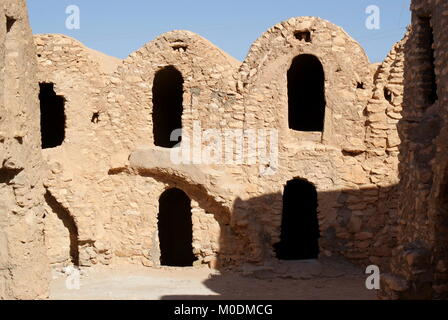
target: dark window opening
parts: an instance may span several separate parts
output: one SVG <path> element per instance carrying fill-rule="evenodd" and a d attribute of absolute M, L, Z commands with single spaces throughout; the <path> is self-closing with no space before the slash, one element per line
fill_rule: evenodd
<path fill-rule="evenodd" d="M 357 89 L 365 89 L 365 86 L 364 82 L 357 82 Z"/>
<path fill-rule="evenodd" d="M 386 100 L 390 103 L 392 103 L 393 99 L 393 95 L 391 91 L 389 89 L 385 88 L 384 89 L 384 96 Z"/>
<path fill-rule="evenodd" d="M 153 124 L 154 144 L 157 146 L 167 148 L 173 148 L 181 141 L 181 137 L 178 141 L 171 141 L 171 135 L 174 130 L 182 128 L 183 98 L 183 85 L 184 81 L 182 75 L 177 69 L 172 66 L 168 66 L 157 72 L 154 79 L 153 88 Z"/>
<path fill-rule="evenodd" d="M 75 221 L 67 209 L 65 209 L 48 191 L 44 196 L 46 202 L 51 209 L 63 223 L 66 228 L 68 229 L 70 237 L 70 257 L 72 262 L 75 266 L 79 266 L 79 248 L 78 229 Z"/>
<path fill-rule="evenodd" d="M 435 103 L 438 99 L 437 92 L 437 83 L 435 69 L 435 59 L 434 42 L 434 38 L 433 29 L 431 25 L 431 18 L 427 17 L 424 18 L 420 17 L 419 22 L 421 29 L 418 40 L 419 43 L 418 47 L 421 51 L 423 56 L 422 60 L 426 67 L 421 74 L 421 81 L 423 93 L 424 94 L 427 105 L 431 105 Z"/>
<path fill-rule="evenodd" d="M 192 242 L 192 232 L 191 201 L 189 197 L 180 189 L 173 188 L 166 191 L 162 194 L 159 201 L 158 227 L 161 257 L 160 260 L 162 266 L 170 266 L 181 267 L 192 266 L 196 259 L 193 253 Z"/>
<path fill-rule="evenodd" d="M 299 179 L 295 179 L 288 182 L 285 188 L 283 198 L 283 210 L 280 242 L 274 246 L 278 260 L 294 260 L 317 259 L 319 255 L 319 240 L 320 234 L 317 213 L 317 193 L 315 187 L 310 183 L 304 180 Z"/>
<path fill-rule="evenodd" d="M 310 31 L 298 31 L 294 33 L 295 38 L 299 40 L 300 41 L 311 42 L 311 35 Z"/>
<path fill-rule="evenodd" d="M 299 56 L 294 59 L 287 75 L 288 81 L 289 126 L 289 128 L 298 131 L 322 132 L 324 128 L 325 109 L 326 105 L 325 92 L 325 79 L 323 67 L 318 58 L 312 55 L 305 54 Z"/>
<path fill-rule="evenodd" d="M 13 26 L 16 21 L 17 20 L 11 17 L 7 16 L 6 17 L 6 31 L 9 32 L 10 32 Z"/>
<path fill-rule="evenodd" d="M 94 112 L 96 113 L 93 113 L 91 120 L 92 123 L 96 124 L 100 122 L 100 113 L 98 112 Z"/>
<path fill-rule="evenodd" d="M 45 149 L 58 147 L 62 144 L 65 138 L 65 127 L 66 123 L 65 110 L 65 101 L 64 97 L 56 95 L 53 83 L 40 83 L 40 95 L 39 93 L 41 116 L 41 126 L 42 148 Z"/>
<path fill-rule="evenodd" d="M 21 169 L 10 169 L 2 167 L 0 167 L 0 184 L 11 184 L 11 183 L 15 178 L 15 177 L 19 175 L 22 171 Z"/>
<path fill-rule="evenodd" d="M 183 52 L 187 51 L 188 47 L 189 46 L 183 45 L 175 45 L 171 47 L 173 48 L 173 50 L 181 52 Z"/>

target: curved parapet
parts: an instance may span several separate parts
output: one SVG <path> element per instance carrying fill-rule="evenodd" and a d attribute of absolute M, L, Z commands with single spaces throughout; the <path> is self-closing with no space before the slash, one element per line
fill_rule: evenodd
<path fill-rule="evenodd" d="M 317 54 L 324 53 L 324 57 L 336 53 L 339 55 L 349 54 L 342 59 L 349 62 L 351 57 L 356 56 L 364 62 L 368 61 L 367 55 L 359 43 L 352 38 L 340 27 L 326 20 L 316 17 L 308 17 L 304 16 L 291 18 L 275 25 L 262 34 L 252 45 L 240 69 L 244 76 L 249 79 L 256 75 L 255 71 L 249 72 L 259 65 L 264 65 L 269 63 L 270 57 L 277 56 L 288 53 L 292 48 L 299 47 L 304 51 L 311 51 Z"/>
<path fill-rule="evenodd" d="M 191 32 L 178 30 L 166 33 L 160 36 L 129 56 L 111 79 L 110 83 L 104 93 L 108 100 L 108 112 L 117 133 L 126 148 L 132 149 L 133 146 L 154 144 L 154 95 L 156 76 L 158 72 L 167 68 L 174 70 L 178 73 L 182 83 L 180 90 L 182 113 L 182 128 L 187 132 L 193 128 L 193 121 L 200 121 L 203 127 L 219 128 L 226 112 L 226 108 L 234 99 L 234 83 L 233 76 L 240 63 L 203 38 Z M 165 87 L 171 87 L 170 78 L 165 81 Z M 172 112 L 166 108 L 166 113 Z M 124 133 L 123 127 L 127 127 Z"/>
<path fill-rule="evenodd" d="M 170 53 L 183 53 L 188 56 L 196 56 L 195 62 L 199 62 L 198 68 L 205 69 L 207 64 L 210 68 L 214 65 L 221 65 L 219 69 L 226 68 L 231 69 L 241 64 L 240 62 L 216 46 L 206 39 L 193 32 L 185 30 L 175 30 L 163 34 L 146 44 L 140 49 L 130 54 L 128 58 L 124 60 L 124 65 L 130 65 L 141 62 L 141 58 L 146 57 L 150 57 L 157 53 L 161 56 L 159 61 L 172 62 L 178 62 L 180 57 Z M 200 65 L 201 60 L 205 65 Z"/>
<path fill-rule="evenodd" d="M 238 88 L 245 96 L 245 112 L 246 126 L 259 126 L 279 128 L 284 140 L 296 145 L 302 141 L 319 141 L 351 150 L 364 150 L 364 117 L 363 113 L 371 88 L 370 64 L 363 48 L 341 28 L 323 19 L 312 17 L 298 17 L 279 23 L 268 30 L 254 43 L 240 69 L 239 75 Z M 292 70 L 294 61 L 304 55 L 320 62 L 324 75 L 324 92 L 326 103 L 323 127 L 318 134 L 301 133 L 291 130 L 291 124 L 288 118 L 288 108 L 291 98 L 288 87 L 294 88 L 294 73 L 305 72 L 304 79 L 312 80 L 313 75 L 319 72 L 318 68 L 305 70 L 300 64 L 296 70 Z M 303 108 L 313 108 L 308 102 Z M 309 61 L 305 59 L 304 65 L 309 65 Z M 293 90 L 300 91 L 299 86 Z M 290 70 L 293 76 L 287 75 Z"/>

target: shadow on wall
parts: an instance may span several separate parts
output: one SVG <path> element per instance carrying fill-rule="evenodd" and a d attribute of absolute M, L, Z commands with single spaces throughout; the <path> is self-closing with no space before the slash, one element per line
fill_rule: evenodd
<path fill-rule="evenodd" d="M 391 284 L 387 285 L 384 292 L 387 298 L 400 299 L 448 299 L 448 282 L 448 222 L 446 198 L 447 192 L 447 136 L 444 104 L 440 85 L 442 70 L 445 63 L 441 54 L 437 54 L 437 50 L 443 51 L 442 41 L 439 37 L 439 44 L 435 43 L 435 36 L 433 26 L 442 23 L 427 12 L 415 11 L 409 38 L 405 45 L 403 109 L 402 117 L 397 126 L 401 141 L 399 161 L 399 170 L 402 192 L 398 214 L 402 222 L 399 227 L 399 247 L 392 261 L 392 271 Z M 445 32 L 444 28 L 440 25 L 440 32 Z M 440 66 L 440 75 L 435 71 Z M 429 4 L 425 9 L 430 10 Z"/>
<path fill-rule="evenodd" d="M 349 260 L 362 267 L 374 264 L 379 266 L 381 271 L 387 270 L 391 253 L 396 245 L 396 239 L 391 230 L 395 221 L 395 212 L 387 210 L 396 196 L 396 186 L 375 189 L 345 190 L 330 192 L 316 192 L 313 185 L 302 179 L 293 179 L 286 185 L 284 194 L 277 193 L 264 195 L 244 201 L 240 199 L 235 200 L 230 226 L 233 232 L 220 235 L 220 252 L 217 257 L 216 266 L 221 275 L 214 275 L 203 283 L 218 296 L 163 296 L 164 300 L 191 299 L 239 298 L 250 299 L 261 299 L 264 293 L 257 290 L 247 292 L 247 281 L 233 281 L 231 288 L 228 282 L 232 276 L 231 270 L 265 269 L 272 273 L 272 279 L 282 279 L 282 289 L 277 284 L 275 290 L 283 290 L 285 286 L 291 290 L 282 297 L 294 298 L 293 292 L 297 292 L 297 298 L 306 298 L 302 290 L 313 290 L 311 283 L 321 278 L 320 270 L 324 264 L 326 268 L 333 268 L 325 261 L 335 259 L 334 269 L 338 268 L 337 261 L 343 261 L 355 269 L 354 274 L 363 277 L 365 268 L 353 267 Z M 299 272 L 302 266 L 313 269 L 310 281 L 295 282 L 294 278 L 280 272 L 284 266 L 294 266 L 286 272 Z M 350 208 L 361 202 L 372 203 L 373 208 L 369 208 L 364 213 Z M 340 287 L 334 286 L 326 291 L 337 300 Z M 364 281 L 352 290 L 359 290 L 361 297 L 365 292 Z M 326 211 L 332 206 L 336 206 L 332 211 L 336 213 L 333 220 L 329 221 L 331 214 Z M 332 258 L 327 258 L 324 253 L 331 252 Z M 266 290 L 266 298 L 273 298 Z M 237 292 L 244 293 L 242 297 Z M 352 298 L 357 299 L 356 293 Z"/>
<path fill-rule="evenodd" d="M 55 213 L 60 221 L 62 221 L 63 224 L 68 231 L 70 236 L 70 255 L 71 261 L 75 266 L 79 266 L 79 252 L 78 229 L 74 219 L 70 214 L 67 209 L 64 208 L 54 197 L 48 190 L 44 196 L 46 202 L 51 209 L 53 213 Z"/>

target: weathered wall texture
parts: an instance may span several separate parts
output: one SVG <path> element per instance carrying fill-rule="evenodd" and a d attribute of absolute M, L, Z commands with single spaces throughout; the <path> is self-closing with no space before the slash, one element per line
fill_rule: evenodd
<path fill-rule="evenodd" d="M 399 231 L 398 246 L 393 255 L 392 266 L 393 275 L 385 276 L 383 296 L 389 298 L 448 298 L 448 214 L 447 197 L 448 119 L 447 115 L 448 97 L 447 91 L 448 79 L 448 70 L 446 62 L 448 58 L 448 35 L 446 31 L 448 20 L 448 3 L 444 1 L 414 0 L 412 4 L 412 24 L 408 40 L 405 45 L 405 84 L 403 110 L 403 118 L 398 127 L 402 142 L 400 149 L 400 171 L 401 181 L 400 186 Z"/>
<path fill-rule="evenodd" d="M 49 271 L 43 239 L 43 217 L 44 213 L 42 205 L 43 197 L 42 177 L 44 169 L 40 151 L 38 85 L 36 76 L 37 68 L 32 35 L 29 27 L 25 1 L 0 0 L 0 86 L 0 299 L 27 299 L 46 298 L 48 294 L 48 283 Z"/>
<path fill-rule="evenodd" d="M 47 192 L 45 228 L 46 242 L 49 249 L 49 255 L 51 262 L 61 264 L 78 263 L 78 246 L 85 247 L 82 258 L 88 260 L 93 249 L 89 241 L 82 241 L 91 238 L 89 235 L 96 226 L 101 227 L 94 221 L 102 219 L 102 215 L 109 213 L 106 208 L 97 211 L 89 197 L 95 198 L 98 206 L 108 205 L 112 201 L 103 201 L 107 196 L 107 192 L 95 192 L 97 187 L 101 186 L 100 178 L 102 173 L 101 169 L 105 151 L 109 146 L 109 141 L 100 140 L 104 128 L 101 109 L 104 105 L 99 94 L 100 90 L 106 83 L 105 75 L 119 63 L 118 59 L 110 58 L 88 49 L 77 42 L 64 36 L 55 35 L 36 38 L 37 55 L 40 66 L 39 83 L 54 83 L 54 90 L 56 94 L 65 97 L 65 138 L 63 147 L 43 150 L 44 157 L 49 165 L 51 173 L 44 182 Z M 57 67 L 61 71 L 57 74 L 52 72 L 43 73 L 42 70 L 54 71 Z M 98 122 L 92 122 L 94 113 L 99 113 Z M 105 263 L 109 252 L 104 250 Z M 80 228 L 76 226 L 85 223 L 85 227 Z M 74 248 L 70 254 L 70 245 Z M 74 216 L 73 211 L 80 212 Z"/>
<path fill-rule="evenodd" d="M 0 81 L 1 204 L 0 221 L 0 298 L 45 298 L 47 294 L 47 263 L 55 266 L 136 263 L 150 267 L 161 264 L 158 229 L 159 198 L 167 189 L 180 188 L 191 198 L 192 230 L 192 249 L 199 266 L 224 267 L 244 262 L 262 263 L 275 258 L 274 246 L 280 239 L 284 187 L 288 181 L 298 177 L 312 183 L 317 190 L 321 256 L 340 255 L 360 264 L 375 264 L 391 273 L 383 275 L 382 298 L 448 298 L 448 208 L 447 187 L 448 129 L 447 104 L 448 2 L 435 0 L 414 0 L 412 25 L 403 40 L 396 44 L 383 63 L 371 65 L 362 48 L 340 28 L 322 19 L 307 17 L 292 18 L 271 28 L 253 44 L 245 61 L 240 63 L 201 37 L 188 31 L 173 31 L 162 35 L 122 61 L 87 48 L 77 41 L 62 35 L 37 35 L 34 39 L 38 52 L 33 49 L 24 1 L 0 0 Z M 253 130 L 278 130 L 278 158 L 256 163 L 259 150 L 225 149 L 220 158 L 224 164 L 209 163 L 175 164 L 169 156 L 173 150 L 155 146 L 153 93 L 155 76 L 166 66 L 179 70 L 183 80 L 182 147 L 199 130 L 215 129 L 224 135 Z M 296 57 L 303 54 L 315 56 L 323 67 L 326 106 L 323 132 L 292 131 L 288 123 L 288 71 Z M 44 149 L 41 161 L 37 83 L 53 85 L 54 92 L 64 104 L 65 129 L 62 145 Z M 204 138 L 198 145 L 217 151 L 221 147 Z M 242 155 L 244 162 L 231 164 L 222 160 Z M 36 54 L 39 67 L 37 79 L 35 61 Z M 255 142 L 246 137 L 245 146 Z"/>
<path fill-rule="evenodd" d="M 140 97 L 140 91 L 146 91 L 154 71 L 138 64 L 152 63 L 150 59 L 162 59 L 161 65 L 173 63 L 163 61 L 163 52 L 154 53 L 150 58 L 147 47 L 130 57 L 113 77 L 109 73 L 110 69 L 103 68 L 91 51 L 75 41 L 63 36 L 53 35 L 43 35 L 35 37 L 40 65 L 39 82 L 55 83 L 55 93 L 65 97 L 66 137 L 61 147 L 44 150 L 44 155 L 52 170 L 45 183 L 52 200 L 67 219 L 74 222 L 78 234 L 74 236 L 79 252 L 79 264 L 85 266 L 100 263 L 109 264 L 111 259 L 137 262 L 149 266 L 159 263 L 157 224 L 158 198 L 170 184 L 146 176 L 130 175 L 125 169 L 130 153 L 139 145 L 151 144 L 152 128 L 144 121 L 150 121 L 149 101 L 151 97 Z M 200 262 L 210 263 L 208 256 L 216 254 L 221 233 L 212 215 L 208 214 L 193 201 L 194 242 L 193 246 Z M 68 229 L 55 210 L 47 206 L 46 231 L 51 261 L 55 264 L 76 262 L 76 256 L 70 255 L 67 239 Z M 211 46 L 208 42 L 190 33 L 172 36 L 193 38 L 198 51 L 217 56 L 217 58 L 202 56 L 202 60 L 222 59 L 216 65 L 217 70 L 223 71 L 221 66 L 232 65 L 233 60 Z M 185 65 L 184 74 L 187 80 L 188 72 L 195 73 L 198 81 L 193 81 L 193 76 L 188 84 L 209 87 L 199 80 L 205 66 L 190 60 Z M 168 55 L 175 51 L 164 38 L 148 44 L 153 47 L 165 44 Z M 141 70 L 148 70 L 146 86 L 136 86 L 135 82 L 142 81 Z M 120 61 L 107 57 L 109 66 L 120 65 Z M 99 117 L 95 122 L 92 117 L 96 112 Z M 190 197 L 201 202 L 200 196 Z M 104 93 L 111 86 L 114 91 Z M 138 102 L 138 97 L 149 103 Z M 128 103 L 123 108 L 117 103 Z M 203 235 L 210 228 L 211 234 Z M 180 50 L 176 57 L 182 57 Z M 186 112 L 185 119 L 190 115 Z"/>
<path fill-rule="evenodd" d="M 339 27 L 318 18 L 302 17 L 288 20 L 271 28 L 254 43 L 245 61 L 240 63 L 197 35 L 187 31 L 169 32 L 152 41 L 123 61 L 103 56 L 64 36 L 56 35 L 39 35 L 35 37 L 40 68 L 39 82 L 55 83 L 55 94 L 65 97 L 66 137 L 61 146 L 43 151 L 52 173 L 46 178 L 47 196 L 46 236 L 52 264 L 75 262 L 77 253 L 68 246 L 75 244 L 79 254 L 79 264 L 86 266 L 99 263 L 135 262 L 150 266 L 159 264 L 157 218 L 160 195 L 168 188 L 179 187 L 193 200 L 193 248 L 199 264 L 224 265 L 247 261 L 259 263 L 274 258 L 273 245 L 279 241 L 282 207 L 282 193 L 287 181 L 296 178 L 306 179 L 316 187 L 318 194 L 321 255 L 342 255 L 361 264 L 377 263 L 386 268 L 395 243 L 396 193 L 399 137 L 396 130 L 402 96 L 402 43 L 398 44 L 380 67 L 370 64 L 362 48 Z M 273 167 L 275 174 L 260 175 L 260 165 L 173 164 L 169 157 L 170 150 L 157 147 L 153 143 L 152 92 L 155 73 L 167 66 L 174 66 L 182 75 L 184 82 L 182 125 L 185 135 L 192 136 L 196 125 L 206 129 L 278 129 L 279 163 L 261 163 L 265 167 Z M 323 132 L 298 132 L 288 128 L 287 72 L 294 58 L 301 54 L 315 55 L 322 64 L 325 75 L 326 112 Z"/>
<path fill-rule="evenodd" d="M 286 181 L 296 177 L 303 178 L 314 184 L 318 192 L 319 216 L 321 235 L 320 243 L 322 255 L 341 255 L 360 263 L 380 263 L 389 256 L 391 245 L 383 235 L 389 231 L 385 223 L 389 212 L 395 205 L 391 190 L 397 179 L 392 154 L 388 163 L 379 157 L 386 158 L 386 150 L 379 150 L 370 128 L 373 122 L 383 122 L 383 134 L 392 134 L 396 130 L 385 116 L 377 120 L 366 111 L 378 98 L 372 97 L 374 74 L 363 49 L 340 28 L 328 22 L 315 18 L 294 18 L 273 27 L 254 44 L 239 73 L 242 84 L 248 83 L 243 93 L 246 113 L 244 126 L 279 128 L 280 160 L 277 174 L 265 177 L 258 177 L 255 167 L 248 167 L 246 173 L 249 199 L 260 198 L 260 201 L 248 201 L 241 213 L 249 221 L 260 221 L 257 225 L 249 223 L 249 234 L 261 234 L 262 239 L 257 239 L 259 252 L 265 251 L 264 256 L 272 256 L 272 244 L 278 241 L 280 226 L 282 200 L 281 195 Z M 287 122 L 287 91 L 286 74 L 293 58 L 302 53 L 315 55 L 322 62 L 325 74 L 326 113 L 323 133 L 306 133 L 289 130 Z M 311 42 L 297 40 L 294 33 L 311 31 Z M 265 195 L 278 195 L 273 198 Z M 381 180 L 385 175 L 390 177 Z"/>
<path fill-rule="evenodd" d="M 403 78 L 404 46 L 407 36 L 396 44 L 381 65 L 375 70 L 373 95 L 368 104 L 366 111 L 367 118 L 366 127 L 366 156 L 362 167 L 369 172 L 370 181 L 377 186 L 378 193 L 376 199 L 372 199 L 363 211 L 370 214 L 365 222 L 366 228 L 372 228 L 374 236 L 374 241 L 370 251 L 370 261 L 386 269 L 393 249 L 396 245 L 397 225 L 397 210 L 399 199 L 397 188 L 399 182 L 398 171 L 400 138 L 397 131 L 397 124 L 401 116 L 403 96 Z"/>

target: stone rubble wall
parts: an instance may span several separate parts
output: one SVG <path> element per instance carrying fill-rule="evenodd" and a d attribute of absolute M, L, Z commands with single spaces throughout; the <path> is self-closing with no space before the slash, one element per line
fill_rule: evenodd
<path fill-rule="evenodd" d="M 258 263 L 274 258 L 273 245 L 279 240 L 282 208 L 282 193 L 287 181 L 298 177 L 312 182 L 318 190 L 321 255 L 339 255 L 361 264 L 378 264 L 387 269 L 395 239 L 396 185 L 398 181 L 398 138 L 396 126 L 400 111 L 402 64 L 403 57 L 401 43 L 396 46 L 381 67 L 371 65 L 362 48 L 340 28 L 324 20 L 310 17 L 291 18 L 271 28 L 254 43 L 242 64 L 194 33 L 176 30 L 162 35 L 121 61 L 94 53 L 75 40 L 59 35 L 35 35 L 39 65 L 39 82 L 54 82 L 56 93 L 66 98 L 67 136 L 62 146 L 43 151 L 51 170 L 45 182 L 47 189 L 68 215 L 73 218 L 78 229 L 79 263 L 86 266 L 98 263 L 142 263 L 148 266 L 159 265 L 157 226 L 158 199 L 166 188 L 179 187 L 192 198 L 194 250 L 200 264 L 225 265 L 248 261 Z M 182 74 L 184 81 L 184 112 L 182 118 L 184 134 L 192 135 L 196 120 L 203 129 L 277 129 L 279 134 L 279 165 L 271 164 L 277 172 L 272 175 L 260 175 L 260 165 L 175 165 L 169 162 L 166 149 L 154 147 L 152 124 L 152 88 L 155 72 L 168 65 L 176 67 Z M 316 55 L 324 67 L 327 104 L 324 133 L 306 133 L 289 130 L 287 120 L 287 71 L 294 57 L 304 53 Z M 46 232 L 67 245 L 67 230 L 48 219 Z M 68 250 L 49 245 L 53 264 L 69 263 Z M 310 32 L 311 42 L 295 38 L 296 32 Z M 99 123 L 91 123 L 92 113 L 100 113 Z M 384 87 L 391 91 L 392 101 L 388 101 L 384 95 Z"/>
<path fill-rule="evenodd" d="M 146 68 L 139 65 L 155 59 L 163 59 L 158 63 L 162 66 L 173 62 L 165 61 L 162 54 L 152 54 L 149 58 L 138 52 L 123 62 L 111 57 L 103 57 L 109 68 L 102 68 L 96 54 L 76 41 L 61 35 L 36 35 L 35 39 L 40 65 L 39 82 L 55 83 L 55 92 L 66 99 L 65 110 L 67 120 L 66 137 L 62 146 L 42 151 L 52 171 L 45 181 L 46 188 L 64 212 L 74 220 L 78 231 L 79 265 L 90 266 L 98 263 L 110 264 L 112 259 L 118 262 L 142 263 L 147 266 L 159 265 L 157 224 L 158 198 L 169 185 L 151 178 L 133 174 L 126 168 L 129 156 L 133 150 L 152 141 L 151 125 L 146 123 L 151 117 L 146 105 L 136 100 L 140 91 L 148 87 L 143 84 L 155 74 L 144 75 L 145 81 L 136 82 L 137 76 Z M 221 233 L 212 214 L 199 208 L 194 210 L 194 249 L 197 253 L 198 263 L 213 263 Z M 53 209 L 47 204 L 46 232 L 50 259 L 53 265 L 58 266 L 71 264 L 74 258 L 70 256 L 68 237 L 69 231 Z M 182 52 L 175 51 L 166 39 L 171 37 L 178 43 L 184 36 L 197 42 L 187 44 L 213 56 L 209 59 L 222 59 L 216 64 L 217 72 L 222 71 L 221 65 L 231 65 L 235 61 L 217 49 L 211 51 L 209 42 L 186 31 L 179 34 L 166 35 L 148 46 L 166 46 L 167 54 L 175 53 L 177 58 L 182 57 Z M 197 59 L 207 60 L 207 56 L 195 53 L 184 67 L 199 66 L 191 71 L 197 79 L 210 66 L 201 66 Z M 91 123 L 93 113 L 99 113 L 99 122 Z M 186 86 L 201 85 L 191 80 Z M 201 92 L 198 88 L 192 88 L 191 92 Z M 202 237 L 204 230 L 212 230 Z M 209 90 L 201 95 L 212 94 Z M 140 52 L 151 52 L 144 48 Z M 151 102 L 151 96 L 144 98 Z M 118 104 L 126 102 L 125 107 Z"/>
<path fill-rule="evenodd" d="M 185 191 L 191 199 L 195 264 L 218 268 L 246 262 L 264 263 L 274 258 L 273 245 L 279 241 L 283 190 L 287 181 L 296 178 L 306 179 L 316 187 L 318 194 L 321 256 L 342 256 L 362 265 L 377 264 L 383 272 L 381 298 L 448 298 L 447 180 L 448 128 L 446 84 L 448 80 L 448 36 L 445 31 L 448 17 L 448 2 L 436 0 L 412 0 L 412 25 L 402 41 L 398 42 L 381 64 L 370 64 L 362 48 L 340 28 L 322 19 L 310 17 L 293 18 L 272 27 L 253 44 L 244 62 L 240 63 L 206 40 L 188 31 L 173 31 L 160 36 L 122 61 L 92 50 L 64 35 L 35 35 L 33 43 L 24 1 L 0 0 L 0 100 L 0 197 L 0 299 L 42 299 L 48 297 L 49 266 L 137 263 L 150 267 L 160 265 L 157 220 L 159 196 L 167 189 L 176 187 Z M 184 134 L 191 135 L 197 122 L 204 129 L 277 129 L 279 134 L 279 163 L 262 164 L 275 170 L 273 175 L 260 174 L 260 165 L 175 165 L 169 161 L 169 150 L 154 146 L 152 124 L 152 85 L 155 73 L 167 65 L 175 66 L 184 77 L 184 111 L 182 119 Z M 300 54 L 312 54 L 319 58 L 325 72 L 326 113 L 324 133 L 295 132 L 288 128 L 287 72 L 293 58 Z M 38 83 L 54 83 L 56 94 L 65 98 L 66 137 L 61 147 L 40 151 Z M 422 20 L 430 18 L 433 33 L 437 100 L 429 104 L 431 65 L 422 44 L 427 40 Z"/>
<path fill-rule="evenodd" d="M 371 128 L 372 124 L 382 122 L 382 134 L 396 136 L 396 126 L 387 118 L 375 119 L 368 111 L 380 83 L 362 48 L 340 28 L 324 20 L 310 17 L 299 17 L 283 22 L 270 29 L 255 42 L 239 71 L 243 90 L 245 109 L 245 127 L 277 128 L 279 132 L 280 150 L 280 162 L 277 175 L 260 177 L 255 166 L 246 168 L 246 185 L 248 192 L 247 206 L 243 205 L 239 211 L 243 221 L 258 221 L 248 224 L 249 234 L 258 234 L 259 238 L 255 240 L 254 253 L 260 260 L 273 257 L 272 245 L 279 241 L 283 188 L 287 181 L 297 177 L 308 180 L 315 185 L 318 192 L 319 216 L 321 235 L 320 243 L 322 256 L 341 255 L 364 265 L 375 263 L 387 269 L 388 261 L 393 244 L 393 230 L 387 227 L 386 217 L 396 209 L 395 186 L 397 182 L 397 154 L 385 149 L 380 152 L 375 144 L 375 138 Z M 298 132 L 288 129 L 287 93 L 286 74 L 293 57 L 303 53 L 316 55 L 324 66 L 327 107 L 323 134 Z M 311 35 L 311 42 L 296 39 L 294 33 L 308 31 Z M 378 73 L 382 75 L 389 72 L 387 59 Z M 385 78 L 384 83 L 391 84 L 392 79 Z"/>
<path fill-rule="evenodd" d="M 48 297 L 49 270 L 43 236 L 43 220 L 44 212 L 42 204 L 44 191 L 42 181 L 46 170 L 40 152 L 39 108 L 36 54 L 29 25 L 25 1 L 0 0 L 0 156 L 0 299 L 43 299 Z"/>
<path fill-rule="evenodd" d="M 407 40 L 407 35 L 395 45 L 384 61 L 375 71 L 374 78 L 374 88 L 372 97 L 368 103 L 366 111 L 367 116 L 366 139 L 366 157 L 362 164 L 363 168 L 368 172 L 371 183 L 376 185 L 377 191 L 376 199 L 371 198 L 363 212 L 371 212 L 365 216 L 364 225 L 373 236 L 373 245 L 369 250 L 370 261 L 386 270 L 393 250 L 396 246 L 397 230 L 397 212 L 399 201 L 398 187 L 399 179 L 398 175 L 400 138 L 397 131 L 397 125 L 401 117 L 403 96 L 404 46 Z"/>
<path fill-rule="evenodd" d="M 448 99 L 447 89 L 448 79 L 448 68 L 446 63 L 448 56 L 448 35 L 446 31 L 448 20 L 448 5 L 447 1 L 427 0 L 413 0 L 411 5 L 412 15 L 412 23 L 404 51 L 405 58 L 404 69 L 404 90 L 402 118 L 398 124 L 398 130 L 402 142 L 400 146 L 399 170 L 401 179 L 399 187 L 400 203 L 398 213 L 398 245 L 394 251 L 391 266 L 391 273 L 384 276 L 381 297 L 397 299 L 446 299 L 448 295 L 448 253 L 447 249 L 448 237 L 447 195 L 448 121 L 447 113 Z M 437 87 L 437 98 L 434 104 L 428 93 L 432 85 L 431 74 L 434 70 Z M 425 30 L 424 19 L 430 19 L 434 43 L 432 52 L 429 47 L 428 34 L 431 30 Z M 434 55 L 434 65 L 432 65 L 427 53 Z"/>

